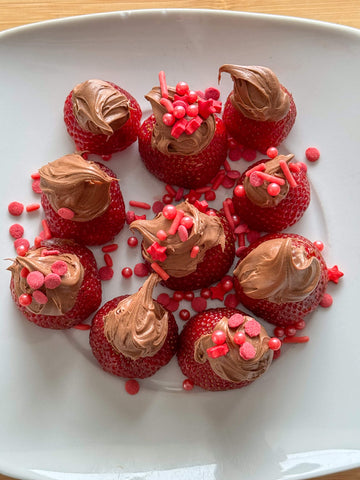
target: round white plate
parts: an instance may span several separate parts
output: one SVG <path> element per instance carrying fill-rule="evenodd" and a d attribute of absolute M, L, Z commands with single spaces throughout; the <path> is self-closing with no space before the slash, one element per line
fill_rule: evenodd
<path fill-rule="evenodd" d="M 355 29 L 289 18 L 215 11 L 157 10 L 113 13 L 52 21 L 0 33 L 1 140 L 2 186 L 1 298 L 0 375 L 1 397 L 0 420 L 0 472 L 25 479 L 190 479 L 233 479 L 270 480 L 301 479 L 360 465 L 360 450 L 358 314 L 356 303 L 360 287 L 358 238 L 359 228 L 357 209 L 360 202 L 359 124 L 360 33 Z M 316 164 L 308 164 L 313 193 L 311 207 L 293 231 L 325 243 L 324 255 L 330 267 L 337 263 L 345 275 L 337 285 L 328 285 L 335 302 L 330 309 L 319 309 L 312 315 L 305 332 L 311 339 L 307 345 L 290 345 L 262 378 L 243 390 L 217 393 L 181 390 L 183 377 L 175 360 L 152 378 L 142 382 L 138 396 L 126 395 L 123 380 L 104 373 L 93 359 L 88 344 L 88 332 L 73 330 L 65 332 L 43 330 L 26 321 L 15 309 L 8 291 L 10 273 L 5 271 L 14 252 L 7 228 L 17 220 L 6 212 L 9 201 L 17 200 L 27 204 L 39 200 L 31 189 L 30 175 L 44 164 L 74 150 L 61 118 L 64 99 L 75 84 L 93 77 L 113 81 L 131 92 L 139 101 L 146 117 L 150 111 L 144 96 L 157 82 L 158 71 L 164 69 L 170 86 L 184 79 L 195 90 L 217 85 L 218 67 L 225 63 L 270 66 L 294 96 L 298 109 L 297 123 L 280 151 L 293 153 L 302 162 L 307 146 L 318 146 L 322 156 Z M 135 146 L 114 156 L 109 165 L 120 178 L 126 205 L 132 199 L 153 202 L 164 194 L 164 186 L 145 171 Z M 127 226 L 117 240 L 122 247 L 114 254 L 116 276 L 104 285 L 104 302 L 117 295 L 136 291 L 142 282 L 135 277 L 125 281 L 120 273 L 123 266 L 133 266 L 140 260 L 139 250 L 131 250 L 125 242 L 130 234 Z M 32 239 L 40 230 L 41 213 L 23 214 L 19 221 L 25 226 L 25 236 Z M 228 75 L 223 75 L 221 89 L 223 102 L 232 86 Z M 232 191 L 219 190 L 218 203 Z M 104 262 L 99 248 L 95 250 L 100 266 Z M 240 161 L 233 168 L 244 169 Z"/>

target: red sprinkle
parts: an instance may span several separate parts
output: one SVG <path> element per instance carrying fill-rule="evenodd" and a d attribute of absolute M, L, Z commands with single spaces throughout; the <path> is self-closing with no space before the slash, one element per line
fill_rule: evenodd
<path fill-rule="evenodd" d="M 157 263 L 153 262 L 151 265 L 151 267 L 164 281 L 168 280 L 169 276 Z"/>
<path fill-rule="evenodd" d="M 91 327 L 91 325 L 87 324 L 76 324 L 78 325 L 74 325 L 72 328 L 85 331 L 90 329 Z"/>
<path fill-rule="evenodd" d="M 128 394 L 133 395 L 137 394 L 139 391 L 140 387 L 139 382 L 135 379 L 130 379 L 125 382 L 125 389 Z"/>
<path fill-rule="evenodd" d="M 242 152 L 242 158 L 246 161 L 250 162 L 254 160 L 255 160 L 257 154 L 256 150 L 248 149 L 244 149 Z"/>
<path fill-rule="evenodd" d="M 104 255 L 104 259 L 106 266 L 111 267 L 113 266 L 113 261 L 111 257 L 108 253 L 105 253 Z"/>
<path fill-rule="evenodd" d="M 164 204 L 160 201 L 155 201 L 152 206 L 152 209 L 155 214 L 157 214 L 161 212 L 164 206 Z"/>
<path fill-rule="evenodd" d="M 177 231 L 181 221 L 184 215 L 184 212 L 181 210 L 177 210 L 176 215 L 172 223 L 168 232 L 169 235 L 174 235 Z"/>
<path fill-rule="evenodd" d="M 226 343 L 225 344 L 219 345 L 214 346 L 207 349 L 207 353 L 208 357 L 214 359 L 227 354 L 229 350 L 229 349 Z"/>
<path fill-rule="evenodd" d="M 172 114 L 174 109 L 173 107 L 173 103 L 167 98 L 164 97 L 160 99 L 160 103 L 163 107 L 164 106 L 168 113 Z"/>
<path fill-rule="evenodd" d="M 228 189 L 233 188 L 235 183 L 235 179 L 231 178 L 231 177 L 227 175 L 223 178 L 222 185 L 223 187 Z"/>
<path fill-rule="evenodd" d="M 279 185 L 283 185 L 285 184 L 285 180 L 282 178 L 278 177 L 274 175 L 270 175 L 264 172 L 260 171 L 256 172 L 256 175 L 262 179 L 272 183 L 275 183 Z"/>
<path fill-rule="evenodd" d="M 31 304 L 32 302 L 32 298 L 30 294 L 23 294 L 21 295 L 20 295 L 18 300 L 21 306 L 27 306 Z"/>
<path fill-rule="evenodd" d="M 158 230 L 156 234 L 156 236 L 160 241 L 164 241 L 167 237 L 167 233 L 163 230 Z"/>
<path fill-rule="evenodd" d="M 256 351 L 253 345 L 249 342 L 245 342 L 244 344 L 240 346 L 239 352 L 241 357 L 245 360 L 249 360 L 255 357 L 256 355 Z"/>
<path fill-rule="evenodd" d="M 284 174 L 284 175 L 288 182 L 291 188 L 292 186 L 293 188 L 297 186 L 297 184 L 293 176 L 292 175 L 288 165 L 284 160 L 280 160 L 279 163 L 280 166 Z"/>
<path fill-rule="evenodd" d="M 167 98 L 169 97 L 168 92 L 168 88 L 167 88 L 165 72 L 164 71 L 160 71 L 159 74 L 159 81 L 160 85 L 161 95 L 163 98 Z"/>
<path fill-rule="evenodd" d="M 164 217 L 169 220 L 173 220 L 176 217 L 177 211 L 176 207 L 174 205 L 168 204 L 169 205 L 165 205 L 162 211 Z"/>
<path fill-rule="evenodd" d="M 133 211 L 127 211 L 126 214 L 126 222 L 128 225 L 132 223 L 136 219 L 135 212 Z"/>
<path fill-rule="evenodd" d="M 56 256 L 60 254 L 60 251 L 58 250 L 54 250 L 56 249 L 52 250 L 44 249 L 41 252 L 41 256 Z"/>
<path fill-rule="evenodd" d="M 35 192 L 33 193 L 42 194 L 42 191 L 40 187 L 40 179 L 35 179 L 32 183 L 32 190 Z"/>
<path fill-rule="evenodd" d="M 59 208 L 57 212 L 60 217 L 66 220 L 72 220 L 75 214 L 74 213 L 71 209 L 64 207 L 60 208 Z"/>
<path fill-rule="evenodd" d="M 25 248 L 27 252 L 30 247 L 30 243 L 27 239 L 23 238 L 19 238 L 14 241 L 14 246 L 16 250 L 20 247 L 20 246 Z"/>
<path fill-rule="evenodd" d="M 42 292 L 39 290 L 35 290 L 33 293 L 33 298 L 37 303 L 42 304 L 46 304 L 48 300 L 47 296 Z"/>
<path fill-rule="evenodd" d="M 134 266 L 134 274 L 138 277 L 145 277 L 149 274 L 149 270 L 147 264 L 143 263 L 139 263 Z"/>
<path fill-rule="evenodd" d="M 216 198 L 216 193 L 214 191 L 210 190 L 205 193 L 205 200 L 208 201 L 214 201 Z"/>
<path fill-rule="evenodd" d="M 231 148 L 229 151 L 228 156 L 231 161 L 238 161 L 241 159 L 242 155 L 242 149 L 238 148 Z"/>
<path fill-rule="evenodd" d="M 47 239 L 47 240 L 52 238 L 52 235 L 47 222 L 46 219 L 43 219 L 42 222 L 41 221 L 44 231 L 45 239 Z"/>
<path fill-rule="evenodd" d="M 151 205 L 145 202 L 136 201 L 134 200 L 130 200 L 129 203 L 130 206 L 140 208 L 149 210 L 151 209 Z"/>
<path fill-rule="evenodd" d="M 265 164 L 263 163 L 261 163 L 259 164 L 248 170 L 247 171 L 245 174 L 248 178 L 254 172 L 264 171 L 266 168 Z"/>
<path fill-rule="evenodd" d="M 171 113 L 165 113 L 162 117 L 162 122 L 167 126 L 172 126 L 175 122 L 175 116 Z"/>
<path fill-rule="evenodd" d="M 184 293 L 184 298 L 186 301 L 190 301 L 191 302 L 194 298 L 194 293 L 192 291 L 188 291 Z"/>
<path fill-rule="evenodd" d="M 118 248 L 118 244 L 110 244 L 102 247 L 102 252 L 107 253 L 109 253 L 117 250 Z"/>
<path fill-rule="evenodd" d="M 129 278 L 131 277 L 133 273 L 131 268 L 129 267 L 124 267 L 121 272 L 122 276 L 125 278 Z M 110 268 L 108 267 L 101 267 L 104 268 Z"/>
<path fill-rule="evenodd" d="M 41 272 L 37 271 L 31 271 L 26 278 L 26 280 L 30 288 L 37 290 L 43 286 L 45 280 L 44 276 Z"/>
<path fill-rule="evenodd" d="M 243 185 L 237 185 L 234 190 L 234 195 L 239 198 L 247 196 L 246 195 L 245 189 Z"/>
<path fill-rule="evenodd" d="M 217 345 L 221 345 L 225 343 L 226 339 L 226 334 L 224 331 L 220 330 L 215 330 L 212 334 L 212 341 Z"/>
<path fill-rule="evenodd" d="M 212 188 L 213 190 L 217 190 L 220 186 L 221 185 L 223 180 L 226 175 L 226 174 L 225 170 L 220 170 L 213 180 L 212 183 Z"/>
<path fill-rule="evenodd" d="M 246 341 L 246 336 L 244 332 L 240 331 L 239 331 L 235 333 L 233 337 L 234 343 L 236 343 L 238 345 L 243 345 Z"/>
<path fill-rule="evenodd" d="M 329 281 L 331 281 L 337 284 L 339 280 L 344 274 L 344 273 L 340 271 L 337 265 L 336 265 L 331 268 L 328 269 L 328 275 Z"/>
<path fill-rule="evenodd" d="M 166 309 L 172 312 L 174 312 L 178 310 L 179 306 L 179 302 L 171 298 L 167 306 L 166 305 Z"/>
<path fill-rule="evenodd" d="M 171 185 L 167 184 L 165 187 L 166 190 L 171 196 L 175 197 L 177 192 L 175 190 Z"/>
<path fill-rule="evenodd" d="M 190 313 L 187 309 L 183 309 L 179 311 L 179 316 L 181 320 L 186 321 L 190 318 Z"/>
<path fill-rule="evenodd" d="M 197 247 L 196 244 L 192 249 L 190 253 L 190 257 L 195 259 L 198 254 L 200 249 L 198 245 Z"/>
<path fill-rule="evenodd" d="M 134 248 L 138 245 L 138 241 L 137 237 L 133 236 L 132 236 L 128 238 L 127 243 L 129 247 Z"/>
<path fill-rule="evenodd" d="M 322 241 L 314 241 L 313 244 L 319 251 L 322 251 L 324 249 L 324 245 Z"/>
<path fill-rule="evenodd" d="M 206 310 L 207 306 L 207 301 L 205 298 L 201 297 L 196 297 L 191 301 L 191 305 L 194 311 L 198 313 L 203 311 Z"/>
<path fill-rule="evenodd" d="M 315 147 L 310 147 L 306 149 L 305 154 L 306 157 L 308 161 L 313 162 L 317 161 L 320 157 L 320 151 Z"/>
<path fill-rule="evenodd" d="M 232 206 L 232 202 L 231 199 L 226 199 L 223 203 L 223 208 L 225 216 L 229 224 L 231 229 L 234 230 L 235 228 L 234 222 L 232 216 L 230 203 L 230 201 Z"/>
<path fill-rule="evenodd" d="M 170 302 L 170 296 L 166 293 L 160 293 L 157 298 L 157 302 L 161 304 L 163 306 L 167 306 Z"/>
<path fill-rule="evenodd" d="M 33 180 L 40 179 L 40 175 L 39 172 L 34 172 L 36 173 L 31 174 L 31 177 Z"/>
<path fill-rule="evenodd" d="M 238 300 L 236 295 L 234 294 L 229 294 L 225 297 L 224 304 L 225 306 L 229 308 L 236 308 L 239 303 L 239 300 Z"/>
<path fill-rule="evenodd" d="M 20 272 L 20 276 L 23 278 L 26 278 L 29 273 L 30 273 L 28 269 L 25 267 L 23 267 Z"/>
<path fill-rule="evenodd" d="M 305 343 L 309 341 L 309 337 L 307 336 L 292 336 L 290 337 L 283 337 L 285 338 L 281 341 L 284 343 Z"/>
<path fill-rule="evenodd" d="M 32 203 L 34 204 L 30 204 L 26 206 L 26 212 L 28 212 L 29 213 L 37 210 L 40 209 L 40 204 L 36 203 Z"/>
<path fill-rule="evenodd" d="M 61 276 L 65 275 L 68 269 L 67 265 L 64 261 L 60 260 L 56 260 L 51 266 L 51 272 L 57 274 Z"/>
<path fill-rule="evenodd" d="M 275 351 L 280 349 L 282 344 L 280 340 L 278 338 L 274 337 L 272 338 L 270 338 L 268 342 L 268 346 L 270 349 Z"/>
<path fill-rule="evenodd" d="M 22 237 L 24 233 L 24 228 L 19 224 L 14 224 L 10 226 L 9 231 L 10 235 L 15 239 L 18 239 Z"/>
<path fill-rule="evenodd" d="M 8 206 L 8 210 L 11 215 L 16 216 L 20 216 L 22 213 L 24 209 L 24 205 L 22 203 L 14 201 L 15 202 L 11 202 Z"/>
<path fill-rule="evenodd" d="M 274 147 L 269 147 L 266 152 L 267 156 L 272 159 L 273 159 L 278 156 L 278 150 Z"/>
<path fill-rule="evenodd" d="M 204 93 L 205 97 L 205 99 L 209 99 L 218 100 L 220 97 L 220 90 L 214 87 L 209 87 L 207 88 L 206 88 Z"/>
<path fill-rule="evenodd" d="M 47 275 L 46 276 L 44 280 L 45 286 L 48 289 L 54 289 L 58 287 L 61 283 L 61 278 L 58 274 L 52 273 L 51 273 Z"/>
<path fill-rule="evenodd" d="M 42 238 L 40 236 L 36 236 L 34 240 L 34 244 L 35 248 L 40 248 L 42 243 Z"/>
<path fill-rule="evenodd" d="M 331 295 L 327 293 L 325 293 L 320 303 L 320 306 L 324 308 L 328 308 L 332 305 L 333 301 L 333 299 Z"/>
<path fill-rule="evenodd" d="M 175 197 L 175 201 L 180 201 L 183 197 L 184 192 L 184 188 L 182 187 L 180 187 L 177 192 Z"/>
<path fill-rule="evenodd" d="M 189 379 L 186 379 L 184 380 L 182 385 L 184 390 L 189 391 L 191 391 L 194 387 L 194 382 Z"/>

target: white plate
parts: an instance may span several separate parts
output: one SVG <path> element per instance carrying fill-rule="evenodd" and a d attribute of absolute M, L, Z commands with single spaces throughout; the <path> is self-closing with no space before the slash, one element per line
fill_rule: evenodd
<path fill-rule="evenodd" d="M 2 260 L 1 279 L 2 311 L 0 345 L 1 372 L 0 447 L 0 472 L 25 479 L 190 479 L 301 479 L 360 465 L 360 417 L 358 413 L 359 385 L 358 311 L 356 305 L 360 287 L 358 242 L 359 225 L 355 210 L 360 202 L 359 126 L 360 122 L 359 76 L 360 36 L 357 30 L 310 21 L 230 12 L 172 10 L 123 12 L 53 21 L 5 32 L 0 35 L 1 97 L 2 227 L 1 258 L 13 256 L 13 246 L 6 229 L 16 220 L 7 214 L 7 204 L 14 199 L 26 203 L 39 199 L 31 190 L 30 174 L 42 165 L 72 151 L 73 145 L 63 126 L 62 109 L 65 97 L 75 84 L 93 76 L 113 81 L 132 92 L 148 115 L 149 108 L 143 96 L 157 81 L 157 72 L 164 68 L 170 85 L 185 79 L 195 90 L 216 84 L 218 67 L 224 63 L 266 65 L 273 69 L 287 88 L 293 92 L 298 109 L 298 119 L 282 150 L 294 152 L 298 160 L 303 160 L 306 147 L 316 145 L 322 153 L 319 162 L 308 166 L 314 194 L 311 206 L 302 221 L 292 230 L 325 243 L 325 257 L 330 266 L 337 263 L 346 275 L 337 286 L 329 285 L 335 301 L 330 310 L 320 309 L 312 317 L 306 329 L 312 340 L 306 345 L 290 346 L 265 376 L 246 389 L 215 394 L 196 390 L 187 393 L 181 390 L 182 377 L 175 360 L 149 380 L 142 382 L 140 393 L 133 398 L 124 392 L 124 381 L 103 372 L 93 360 L 88 345 L 88 332 L 74 330 L 63 332 L 43 330 L 26 321 L 17 312 L 8 295 L 9 273 L 5 269 L 9 262 Z M 162 185 L 145 171 L 134 147 L 113 157 L 109 165 L 120 176 L 125 200 L 136 199 L 152 202 L 164 192 Z M 124 280 L 120 276 L 121 267 L 139 262 L 139 254 L 126 246 L 127 228 L 118 237 L 124 246 L 116 255 L 116 277 L 105 285 L 104 301 L 124 292 L 134 292 L 141 283 L 136 279 Z M 40 230 L 40 212 L 20 218 L 30 239 Z M 223 101 L 231 87 L 230 78 L 224 74 L 221 86 Z M 98 248 L 96 257 L 103 262 Z"/>

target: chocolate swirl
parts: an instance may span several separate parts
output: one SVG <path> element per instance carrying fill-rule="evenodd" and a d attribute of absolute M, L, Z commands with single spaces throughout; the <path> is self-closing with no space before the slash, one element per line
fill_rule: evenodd
<path fill-rule="evenodd" d="M 18 298 L 23 294 L 28 294 L 32 295 L 33 291 L 27 282 L 25 278 L 21 276 L 21 270 L 25 267 L 29 272 L 38 271 L 42 273 L 45 277 L 51 273 L 51 265 L 55 262 L 60 260 L 66 263 L 67 267 L 67 272 L 61 278 L 61 284 L 54 289 L 49 289 L 44 286 L 40 287 L 40 291 L 45 294 L 48 300 L 46 304 L 39 304 L 33 299 L 32 303 L 25 308 L 35 314 L 54 316 L 60 316 L 67 313 L 74 307 L 78 293 L 81 287 L 84 276 L 84 269 L 79 259 L 76 255 L 68 253 L 62 253 L 58 255 L 50 255 L 42 256 L 43 247 L 38 249 L 28 251 L 24 257 L 18 256 L 13 263 L 8 269 L 12 272 L 15 293 Z"/>
<path fill-rule="evenodd" d="M 116 351 L 134 360 L 145 357 L 152 357 L 160 350 L 164 343 L 168 332 L 168 312 L 157 302 L 152 299 L 153 290 L 160 279 L 156 274 L 151 274 L 144 284 L 137 293 L 131 295 L 120 301 L 116 308 L 108 313 L 104 319 L 104 334 L 110 343 Z"/>
<path fill-rule="evenodd" d="M 321 267 L 317 258 L 308 256 L 304 247 L 295 245 L 290 238 L 278 238 L 265 241 L 252 250 L 235 268 L 234 272 L 245 294 L 249 297 L 255 299 L 264 299 L 277 304 L 302 301 L 315 289 L 320 279 Z"/>
<path fill-rule="evenodd" d="M 234 89 L 231 98 L 232 104 L 246 117 L 258 121 L 268 121 L 275 122 L 281 120 L 288 113 L 290 106 L 290 99 L 286 92 L 281 88 L 281 84 L 276 76 L 269 68 L 260 66 L 242 66 L 226 64 L 219 68 L 219 80 L 223 72 L 229 73 L 234 83 Z"/>
<path fill-rule="evenodd" d="M 85 222 L 93 219 L 101 215 L 108 209 L 111 200 L 110 195 L 110 188 L 111 182 L 116 180 L 104 172 L 96 163 L 87 161 L 77 154 L 68 154 L 44 166 L 39 170 L 40 178 L 40 186 L 43 192 L 47 197 L 52 207 L 56 212 L 61 208 L 69 208 L 74 214 L 73 221 L 80 222 Z"/>
<path fill-rule="evenodd" d="M 265 162 L 265 173 L 278 177 L 284 180 L 284 184 L 280 186 L 280 192 L 275 196 L 270 195 L 267 190 L 269 183 L 268 181 L 264 181 L 261 186 L 253 186 L 250 182 L 250 177 L 245 176 L 243 184 L 244 186 L 247 198 L 254 204 L 263 208 L 274 207 L 280 203 L 287 195 L 289 191 L 289 184 L 280 166 L 279 162 L 282 160 L 288 163 L 294 157 L 293 153 L 286 156 L 279 155 L 273 159 Z"/>
<path fill-rule="evenodd" d="M 151 104 L 156 122 L 153 130 L 152 139 L 152 147 L 167 155 L 171 154 L 190 155 L 196 154 L 205 148 L 211 141 L 214 135 L 216 126 L 214 115 L 210 115 L 207 119 L 203 121 L 199 128 L 195 132 L 190 135 L 184 133 L 178 138 L 173 137 L 171 134 L 172 127 L 167 126 L 163 123 L 162 118 L 167 111 L 165 107 L 160 102 L 161 96 L 160 87 L 154 87 L 145 97 Z M 174 88 L 168 86 L 169 98 L 173 100 L 175 92 Z"/>
<path fill-rule="evenodd" d="M 228 324 L 228 320 L 225 316 L 218 322 L 211 333 L 200 337 L 195 343 L 194 360 L 199 363 L 209 362 L 210 366 L 214 373 L 224 380 L 235 383 L 252 382 L 266 372 L 272 361 L 273 356 L 273 352 L 268 346 L 269 337 L 266 331 L 261 325 L 260 335 L 251 338 L 247 336 L 246 341 L 252 344 L 256 351 L 254 358 L 247 360 L 243 359 L 239 353 L 239 345 L 236 344 L 233 339 L 236 332 L 244 332 L 244 326 L 251 317 L 244 316 L 245 320 L 243 324 L 235 329 L 230 328 Z M 226 343 L 229 349 L 228 353 L 217 358 L 208 357 L 207 350 L 215 345 L 211 338 L 213 332 L 218 330 L 225 332 L 226 336 Z"/>
<path fill-rule="evenodd" d="M 155 234 L 160 230 L 168 231 L 173 221 L 166 219 L 161 212 L 153 220 L 137 220 L 131 223 L 130 229 L 139 231 L 143 237 L 142 250 L 143 257 L 152 264 L 153 260 L 147 250 L 154 242 L 158 242 L 161 246 L 165 246 L 167 258 L 162 262 L 160 262 L 162 268 L 172 277 L 183 277 L 195 271 L 199 263 L 201 263 L 207 251 L 213 247 L 220 244 L 223 252 L 225 248 L 225 235 L 223 227 L 219 218 L 215 216 L 210 216 L 201 212 L 191 204 L 186 201 L 176 206 L 177 210 L 182 210 L 185 214 L 193 219 L 193 225 L 189 233 L 188 239 L 184 241 L 181 240 L 178 233 L 174 235 L 169 235 L 164 241 L 160 241 Z M 190 258 L 190 252 L 194 246 L 199 246 L 199 252 L 195 258 Z"/>
<path fill-rule="evenodd" d="M 101 134 L 109 136 L 122 127 L 129 118 L 130 114 L 129 105 L 129 101 L 125 95 L 108 82 L 96 79 L 91 79 L 75 86 L 72 93 L 73 111 L 74 115 L 81 128 L 94 134 Z"/>

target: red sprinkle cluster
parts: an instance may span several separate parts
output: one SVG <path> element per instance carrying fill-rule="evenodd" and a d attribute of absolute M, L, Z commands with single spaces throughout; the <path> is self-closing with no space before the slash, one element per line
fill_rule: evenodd
<path fill-rule="evenodd" d="M 171 127 L 171 135 L 177 139 L 182 134 L 190 135 L 194 133 L 207 118 L 212 114 L 221 112 L 222 104 L 218 99 L 219 97 L 218 90 L 214 88 L 208 88 L 204 94 L 190 90 L 188 84 L 184 82 L 179 82 L 175 88 L 176 92 L 173 99 L 170 99 L 164 71 L 160 71 L 159 76 L 161 95 L 160 104 L 168 111 L 163 115 L 162 120 L 165 125 Z"/>

